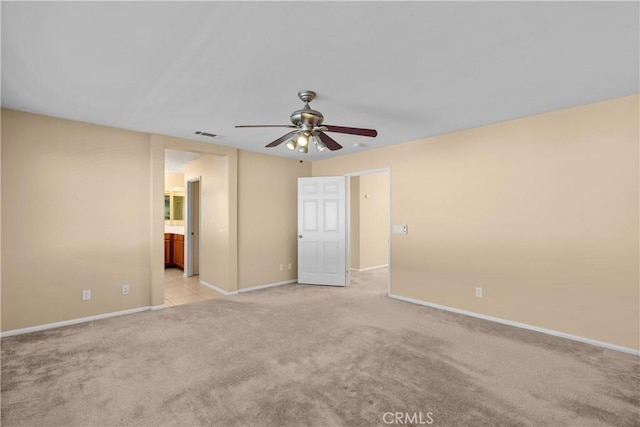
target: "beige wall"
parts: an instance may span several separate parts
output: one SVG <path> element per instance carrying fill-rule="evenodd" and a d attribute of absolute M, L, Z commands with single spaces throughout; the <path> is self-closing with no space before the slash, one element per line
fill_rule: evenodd
<path fill-rule="evenodd" d="M 239 181 L 238 185 L 239 215 L 239 283 L 240 289 L 244 288 L 282 282 L 297 279 L 297 177 L 310 176 L 311 167 L 309 163 L 244 151 L 239 152 Z M 290 262 L 292 266 L 291 270 L 287 269 Z M 282 263 L 284 271 L 279 271 Z"/>
<path fill-rule="evenodd" d="M 185 175 L 182 173 L 165 173 L 165 184 L 164 184 L 166 192 L 173 190 L 175 188 L 181 188 L 183 192 L 185 188 Z"/>
<path fill-rule="evenodd" d="M 391 224 L 410 226 L 408 235 L 391 234 L 391 293 L 398 295 L 558 331 L 635 349 L 639 349 L 639 187 L 638 183 L 639 97 L 635 95 L 579 107 L 312 163 L 314 177 L 391 167 Z M 484 288 L 484 298 L 474 297 L 475 286 Z"/>
<path fill-rule="evenodd" d="M 226 159 L 228 172 L 227 239 L 228 255 L 224 273 L 227 289 L 237 290 L 237 149 L 159 135 L 134 132 L 108 127 L 2 109 L 2 292 L 2 332 L 151 306 L 161 306 L 164 301 L 164 149 L 171 148 L 222 156 Z M 82 289 L 91 289 L 91 301 L 81 301 Z M 121 295 L 121 284 L 130 285 L 130 295 Z"/>
<path fill-rule="evenodd" d="M 388 173 L 369 173 L 364 175 L 350 176 L 349 181 L 350 213 L 349 236 L 349 250 L 350 268 L 356 270 L 365 270 L 388 265 L 388 239 L 389 219 L 388 212 L 389 208 Z"/>
<path fill-rule="evenodd" d="M 2 183 L 4 182 L 2 179 L 2 170 L 3 172 L 2 163 L 2 125 L 2 115 L 4 112 L 4 110 L 0 108 L 0 331 L 2 331 L 2 324 L 3 324 L 1 316 L 2 314 L 2 309 L 3 299 L 1 289 L 2 291 L 2 276 L 3 272 L 2 267 L 2 229 L 2 204 L 1 202 L 3 193 L 2 188 Z"/>
<path fill-rule="evenodd" d="M 359 230 L 358 234 L 359 240 L 359 269 L 368 269 L 388 265 L 388 231 L 389 225 L 388 212 L 389 206 L 388 195 L 388 174 L 383 173 L 361 175 L 359 179 Z"/>
<path fill-rule="evenodd" d="M 224 156 L 207 155 L 185 164 L 185 178 L 188 180 L 200 178 L 200 255 L 199 272 L 200 280 L 228 291 L 237 291 L 236 284 L 229 281 L 229 258 L 230 252 L 229 243 L 229 199 L 228 158 Z"/>
<path fill-rule="evenodd" d="M 296 177 L 310 175 L 311 165 L 275 157 L 242 152 L 243 168 L 238 170 L 239 151 L 233 148 L 160 135 L 142 133 L 2 109 L 2 212 L 1 299 L 3 332 L 131 309 L 162 305 L 164 300 L 164 156 L 166 148 L 203 153 L 206 171 L 196 172 L 203 177 L 203 185 L 212 184 L 213 222 L 205 224 L 205 232 L 216 234 L 201 267 L 202 279 L 231 292 L 238 290 L 238 273 L 242 274 L 244 287 L 296 279 Z M 238 243 L 239 205 L 243 211 L 244 230 L 242 254 L 244 263 L 238 267 Z M 92 289 L 92 301 L 81 302 L 82 289 Z M 130 295 L 121 296 L 121 284 L 130 284 Z M 238 180 L 243 183 L 243 199 L 238 203 Z M 265 228 L 265 212 L 271 221 Z M 284 263 L 284 272 L 279 271 L 279 263 Z"/>
<path fill-rule="evenodd" d="M 392 224 L 409 224 L 409 235 L 392 235 L 392 293 L 638 349 L 639 324 L 638 247 L 638 101 L 637 95 L 313 163 L 313 176 L 332 175 L 390 167 L 392 187 Z M 308 175 L 309 164 L 302 164 L 297 172 L 291 161 L 243 152 L 227 147 L 117 129 L 2 109 L 2 231 L 2 331 L 163 303 L 164 151 L 166 147 L 227 157 L 229 175 L 228 290 L 290 279 L 288 273 L 280 275 L 279 264 L 286 264 L 295 244 L 288 233 L 295 191 L 265 199 L 258 189 L 270 178 L 291 185 L 295 177 Z M 281 231 L 262 231 L 265 211 Z M 81 289 L 91 289 L 94 295 L 89 303 L 80 300 Z M 279 248 L 273 258 L 266 259 L 261 248 Z M 122 297 L 119 286 L 129 283 L 132 294 Z M 485 298 L 473 297 L 475 286 L 484 287 Z M 237 238 L 239 227 L 242 231 L 240 249 Z"/>
<path fill-rule="evenodd" d="M 348 190 L 349 198 L 349 264 L 349 269 L 360 270 L 360 176 L 354 176 L 349 178 L 349 186 Z"/>
<path fill-rule="evenodd" d="M 149 135 L 140 133 L 2 109 L 2 327 L 4 331 L 149 305 L 150 284 L 149 157 Z M 82 289 L 89 289 L 93 292 L 91 301 L 81 301 Z M 121 284 L 130 284 L 130 295 L 121 295 Z"/>

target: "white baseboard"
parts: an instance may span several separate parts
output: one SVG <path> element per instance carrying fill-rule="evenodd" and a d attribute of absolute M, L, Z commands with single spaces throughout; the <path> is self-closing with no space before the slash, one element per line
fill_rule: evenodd
<path fill-rule="evenodd" d="M 293 279 L 287 281 L 279 282 L 251 287 L 247 288 L 242 288 L 237 291 L 227 291 L 219 287 L 204 281 L 200 281 L 201 284 L 213 290 L 226 296 L 230 296 L 237 295 L 241 293 L 249 292 L 283 285 L 297 283 L 297 279 Z"/>
<path fill-rule="evenodd" d="M 239 291 L 227 291 L 219 287 L 204 281 L 200 280 L 200 284 L 226 296 L 230 296 L 237 295 Z"/>
<path fill-rule="evenodd" d="M 490 321 L 546 334 L 572 340 L 629 354 L 640 356 L 640 350 L 621 346 L 614 344 L 566 333 L 517 322 L 476 313 L 443 305 L 432 303 L 416 299 L 397 295 L 389 294 L 389 297 L 399 300 L 451 312 Z"/>
<path fill-rule="evenodd" d="M 273 283 L 269 284 L 261 285 L 245 288 L 242 288 L 238 291 L 241 293 L 254 291 L 269 288 L 288 284 L 292 284 L 297 283 L 297 279 L 294 279 L 286 281 Z"/>
<path fill-rule="evenodd" d="M 6 337 L 51 329 L 60 327 L 73 325 L 87 322 L 136 313 L 146 311 L 162 308 L 164 308 L 164 305 L 160 306 L 147 306 L 131 309 L 115 312 L 106 313 L 87 317 L 79 318 L 58 322 L 24 328 L 6 331 L 0 333 L 0 337 Z"/>
<path fill-rule="evenodd" d="M 388 264 L 383 264 L 385 265 L 381 265 L 370 267 L 368 267 L 360 269 L 350 268 L 350 270 L 358 272 L 361 272 L 373 270 L 383 268 L 387 268 L 388 266 Z"/>
<path fill-rule="evenodd" d="M 167 307 L 163 304 L 159 304 L 161 305 L 155 305 L 150 307 L 150 310 L 154 311 L 157 310 L 165 309 Z"/>

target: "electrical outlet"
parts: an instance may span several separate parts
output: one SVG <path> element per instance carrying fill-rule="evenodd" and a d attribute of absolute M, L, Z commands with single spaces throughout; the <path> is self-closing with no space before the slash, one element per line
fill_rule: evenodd
<path fill-rule="evenodd" d="M 480 287 L 476 287 L 475 290 L 475 296 L 478 297 L 483 297 L 483 289 Z"/>
<path fill-rule="evenodd" d="M 82 299 L 83 301 L 87 301 L 91 299 L 91 291 L 89 290 L 82 290 Z"/>
<path fill-rule="evenodd" d="M 292 268 L 292 264 L 290 261 L 288 264 L 288 269 L 291 270 Z"/>
<path fill-rule="evenodd" d="M 125 284 L 126 285 L 122 285 L 122 295 L 126 295 L 129 294 L 129 285 Z"/>
<path fill-rule="evenodd" d="M 284 269 L 284 265 L 282 264 L 281 263 L 279 267 L 280 271 L 283 271 Z"/>

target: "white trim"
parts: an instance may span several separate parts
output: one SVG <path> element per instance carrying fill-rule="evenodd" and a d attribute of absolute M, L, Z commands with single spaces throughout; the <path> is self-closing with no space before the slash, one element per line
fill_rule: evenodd
<path fill-rule="evenodd" d="M 274 287 L 289 284 L 293 284 L 297 283 L 297 279 L 293 279 L 291 280 L 285 281 L 268 284 L 239 289 L 239 293 L 249 292 L 264 289 Z"/>
<path fill-rule="evenodd" d="M 239 291 L 227 291 L 221 288 L 207 282 L 200 280 L 200 284 L 213 290 L 226 296 L 230 296 L 237 295 Z"/>
<path fill-rule="evenodd" d="M 153 311 L 164 309 L 167 307 L 163 304 L 159 304 L 161 305 L 155 305 L 150 307 L 150 310 Z"/>
<path fill-rule="evenodd" d="M 389 173 L 391 172 L 391 168 L 388 167 L 386 168 L 375 169 L 362 171 L 347 173 L 345 173 L 344 176 L 351 177 L 366 175 L 372 174 Z"/>
<path fill-rule="evenodd" d="M 476 313 L 451 307 L 402 296 L 389 294 L 389 297 L 403 301 L 438 309 L 456 313 L 464 315 L 520 328 L 550 335 L 584 343 L 630 354 L 640 356 L 640 350 L 621 346 L 614 344 L 566 333 L 517 322 Z"/>
<path fill-rule="evenodd" d="M 160 307 L 160 306 L 147 306 L 115 312 L 105 313 L 87 317 L 79 318 L 58 322 L 7 331 L 0 333 L 0 338 L 40 331 L 78 324 L 98 320 L 132 314 L 140 312 L 152 310 L 156 307 Z M 164 308 L 164 304 L 161 307 Z"/>
<path fill-rule="evenodd" d="M 193 267 L 194 262 L 193 258 L 194 254 L 193 241 L 194 240 L 193 233 L 196 232 L 200 240 L 200 234 L 201 227 L 202 211 L 201 200 L 202 196 L 201 181 L 202 177 L 198 176 L 186 180 L 186 206 L 185 237 L 185 263 L 184 276 L 191 277 L 195 275 Z M 194 231 L 193 209 L 194 189 L 194 184 L 198 181 L 198 200 L 199 204 L 198 219 L 198 229 Z M 198 248 L 198 256 L 200 259 L 200 248 Z M 198 269 L 200 264 L 198 258 Z"/>
<path fill-rule="evenodd" d="M 363 268 L 361 269 L 351 268 L 352 271 L 361 272 L 373 270 L 382 268 L 386 268 L 390 265 L 386 264 L 383 264 L 385 265 L 380 265 L 376 266 Z"/>

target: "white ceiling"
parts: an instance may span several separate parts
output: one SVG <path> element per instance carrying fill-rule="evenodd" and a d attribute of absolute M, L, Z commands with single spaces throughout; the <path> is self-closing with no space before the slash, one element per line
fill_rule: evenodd
<path fill-rule="evenodd" d="M 165 149 L 165 172 L 170 173 L 185 173 L 185 165 L 190 162 L 204 156 L 206 154 L 200 153 L 190 152 L 177 150 Z"/>
<path fill-rule="evenodd" d="M 607 99 L 639 92 L 639 2 L 30 2 L 1 2 L 2 107 L 129 129 L 164 134 L 284 156 L 314 160 L 407 141 Z M 323 113 L 327 124 L 378 129 L 377 139 L 331 133 L 345 148 L 336 152 L 295 154 L 282 145 L 268 150 L 263 146 L 288 132 L 286 128 L 234 129 L 237 124 L 289 124 L 289 113 L 303 106 L 296 93 L 306 88 L 319 93 L 311 107 Z M 197 129 L 220 135 L 213 139 L 192 134 Z"/>

